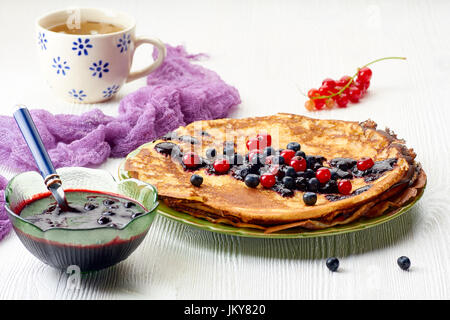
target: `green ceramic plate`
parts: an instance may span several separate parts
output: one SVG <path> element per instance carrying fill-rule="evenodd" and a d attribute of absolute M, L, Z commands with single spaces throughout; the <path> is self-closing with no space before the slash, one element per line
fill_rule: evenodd
<path fill-rule="evenodd" d="M 422 196 L 425 188 L 420 192 L 412 202 L 408 204 L 393 214 L 389 214 L 379 217 L 371 219 L 361 219 L 352 223 L 320 230 L 309 231 L 301 228 L 294 228 L 277 232 L 266 234 L 262 230 L 247 228 L 240 228 L 228 225 L 213 223 L 203 219 L 196 218 L 188 214 L 174 210 L 161 203 L 158 208 L 158 213 L 173 220 L 205 230 L 229 235 L 258 238 L 309 238 L 314 237 L 335 235 L 363 230 L 372 227 L 376 226 L 396 218 L 409 211 Z M 123 161 L 119 167 L 119 179 L 126 179 L 130 178 L 128 173 L 124 168 L 125 161 Z M 136 155 L 147 144 L 145 144 L 129 154 L 127 158 Z"/>

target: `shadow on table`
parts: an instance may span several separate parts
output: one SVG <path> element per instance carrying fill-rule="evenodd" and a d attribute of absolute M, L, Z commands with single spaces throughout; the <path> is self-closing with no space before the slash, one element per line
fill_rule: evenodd
<path fill-rule="evenodd" d="M 205 247 L 205 249 L 218 250 L 229 251 L 235 254 L 239 254 L 258 257 L 266 257 L 284 259 L 323 259 L 331 256 L 342 257 L 360 254 L 381 249 L 395 245 L 399 242 L 406 241 L 411 235 L 417 220 L 419 212 L 418 208 L 416 207 L 411 209 L 408 213 L 380 225 L 363 230 L 339 235 L 312 238 L 296 239 L 261 239 L 230 236 L 199 230 L 189 226 L 184 226 L 191 230 L 184 230 L 191 234 L 189 241 L 199 242 L 195 246 Z M 183 231 L 176 236 L 183 237 Z M 205 238 L 212 238 L 211 241 L 205 241 Z"/>

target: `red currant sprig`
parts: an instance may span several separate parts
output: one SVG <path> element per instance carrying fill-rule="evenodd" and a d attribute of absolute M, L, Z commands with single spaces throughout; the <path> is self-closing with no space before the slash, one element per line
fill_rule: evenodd
<path fill-rule="evenodd" d="M 310 89 L 308 92 L 308 98 L 310 99 L 305 102 L 305 108 L 310 111 L 319 110 L 324 108 L 331 109 L 336 105 L 340 108 L 346 108 L 349 102 L 356 103 L 363 97 L 370 85 L 372 75 L 372 71 L 368 66 L 377 62 L 390 59 L 399 59 L 406 60 L 406 57 L 385 57 L 371 62 L 358 69 L 356 73 L 352 77 L 348 76 L 344 76 L 338 80 L 334 80 L 330 78 L 323 79 L 322 86 L 318 89 Z"/>

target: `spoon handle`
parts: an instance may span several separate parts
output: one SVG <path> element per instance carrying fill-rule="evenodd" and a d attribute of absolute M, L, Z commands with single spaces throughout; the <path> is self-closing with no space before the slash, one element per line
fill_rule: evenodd
<path fill-rule="evenodd" d="M 55 169 L 47 152 L 37 129 L 27 108 L 21 105 L 13 114 L 19 128 L 29 148 L 41 174 L 44 179 L 45 179 L 51 175 L 55 175 L 56 173 Z"/>

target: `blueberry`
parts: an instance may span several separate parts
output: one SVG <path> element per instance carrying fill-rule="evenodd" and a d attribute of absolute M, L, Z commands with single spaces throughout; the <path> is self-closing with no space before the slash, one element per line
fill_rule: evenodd
<path fill-rule="evenodd" d="M 199 175 L 195 174 L 193 174 L 190 179 L 191 184 L 197 187 L 200 187 L 203 182 L 203 177 Z"/>
<path fill-rule="evenodd" d="M 103 225 L 111 222 L 111 219 L 110 218 L 106 216 L 103 216 L 101 217 L 97 220 L 98 224 Z"/>
<path fill-rule="evenodd" d="M 315 177 L 315 173 L 314 170 L 310 169 L 306 169 L 305 174 L 307 178 L 313 178 Z"/>
<path fill-rule="evenodd" d="M 251 188 L 256 188 L 259 184 L 259 176 L 255 174 L 249 174 L 245 177 L 244 181 L 247 186 Z"/>
<path fill-rule="evenodd" d="M 397 262 L 399 266 L 402 270 L 406 271 L 410 268 L 411 264 L 411 263 L 409 258 L 405 256 L 402 256 L 397 259 Z"/>
<path fill-rule="evenodd" d="M 90 211 L 95 209 L 97 206 L 95 204 L 91 203 L 86 203 L 84 206 L 84 208 L 86 211 Z"/>
<path fill-rule="evenodd" d="M 104 205 L 106 206 L 110 206 L 115 203 L 115 201 L 111 199 L 105 199 L 103 202 Z"/>
<path fill-rule="evenodd" d="M 289 176 L 285 176 L 282 180 L 282 181 L 284 185 L 287 189 L 294 189 L 296 185 L 295 180 L 293 177 Z"/>
<path fill-rule="evenodd" d="M 104 212 L 101 214 L 107 216 L 111 216 L 115 215 L 115 212 L 109 210 Z"/>
<path fill-rule="evenodd" d="M 236 169 L 234 172 L 235 175 L 243 179 L 250 173 L 250 166 L 246 165 L 242 165 L 237 168 Z"/>
<path fill-rule="evenodd" d="M 338 186 L 336 180 L 329 180 L 326 184 L 321 187 L 320 190 L 325 193 L 339 193 Z"/>
<path fill-rule="evenodd" d="M 339 266 L 339 260 L 335 257 L 331 257 L 326 260 L 326 265 L 329 270 L 333 272 L 337 271 L 337 270 Z"/>
<path fill-rule="evenodd" d="M 305 192 L 303 196 L 303 200 L 306 205 L 311 206 L 315 204 L 317 200 L 317 196 L 316 193 L 312 192 Z"/>
<path fill-rule="evenodd" d="M 288 143 L 286 148 L 297 152 L 298 151 L 300 151 L 301 147 L 299 143 L 295 142 L 291 142 L 289 143 Z"/>
<path fill-rule="evenodd" d="M 294 177 L 292 178 L 297 177 L 297 173 L 293 167 L 290 166 L 286 167 L 285 171 L 285 175 L 288 176 L 292 177 Z"/>
<path fill-rule="evenodd" d="M 320 184 L 319 180 L 316 178 L 310 178 L 307 183 L 308 190 L 313 192 L 317 192 L 319 190 Z"/>
<path fill-rule="evenodd" d="M 280 165 L 285 164 L 285 162 L 284 157 L 283 157 L 279 155 L 275 155 L 277 156 L 273 156 L 272 161 L 273 164 L 277 164 Z"/>
<path fill-rule="evenodd" d="M 299 156 L 303 158 L 307 157 L 306 156 L 305 152 L 301 151 L 297 151 L 295 154 L 295 156 Z"/>
<path fill-rule="evenodd" d="M 124 205 L 125 208 L 130 208 L 135 206 L 137 205 L 133 202 L 128 201 L 130 202 L 125 202 Z"/>
<path fill-rule="evenodd" d="M 276 151 L 273 147 L 267 147 L 265 148 L 264 149 L 263 154 L 266 156 L 275 155 Z"/>
<path fill-rule="evenodd" d="M 322 164 L 317 162 L 315 164 L 314 162 L 313 169 L 315 171 L 316 171 L 322 167 Z"/>
<path fill-rule="evenodd" d="M 307 189 L 307 180 L 303 177 L 299 177 L 295 179 L 296 187 L 298 190 L 302 191 L 306 191 Z"/>
<path fill-rule="evenodd" d="M 336 168 L 331 168 L 330 171 L 331 175 L 331 179 L 337 180 L 336 179 L 338 178 L 338 174 L 337 173 L 338 169 Z"/>
<path fill-rule="evenodd" d="M 211 159 L 215 158 L 217 153 L 215 149 L 214 148 L 210 148 L 206 150 L 206 157 L 209 159 Z"/>

